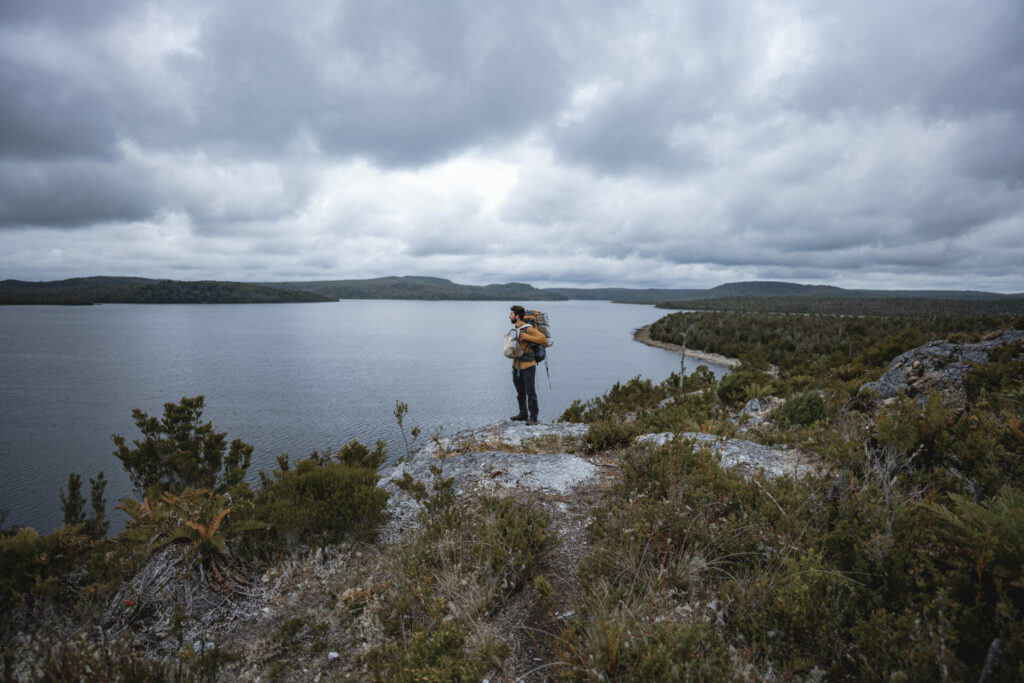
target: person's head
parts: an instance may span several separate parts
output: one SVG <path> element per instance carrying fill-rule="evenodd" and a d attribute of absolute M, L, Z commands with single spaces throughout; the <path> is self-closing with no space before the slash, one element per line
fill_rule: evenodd
<path fill-rule="evenodd" d="M 510 309 L 510 318 L 515 322 L 516 320 L 521 321 L 525 318 L 525 310 L 523 306 L 519 305 L 513 305 Z"/>

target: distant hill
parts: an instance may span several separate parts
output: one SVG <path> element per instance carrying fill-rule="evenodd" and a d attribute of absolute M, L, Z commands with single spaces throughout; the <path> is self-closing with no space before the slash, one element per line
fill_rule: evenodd
<path fill-rule="evenodd" d="M 723 284 L 705 291 L 699 298 L 787 296 L 824 297 L 834 297 L 857 296 L 852 290 L 845 290 L 839 287 L 820 285 L 805 285 L 785 282 L 769 281 L 748 281 Z"/>
<path fill-rule="evenodd" d="M 964 317 L 987 315 L 1003 316 L 1019 314 L 1024 308 L 1024 296 L 991 295 L 987 298 L 944 298 L 883 296 L 879 297 L 842 296 L 838 297 L 796 296 L 741 296 L 699 299 L 657 303 L 658 308 L 684 310 L 808 314 L 927 318 L 938 318 L 951 316 Z"/>
<path fill-rule="evenodd" d="M 542 289 L 518 282 L 480 286 L 459 284 L 443 278 L 411 276 L 350 280 L 273 282 L 257 283 L 157 280 L 134 277 L 99 276 L 47 282 L 0 281 L 0 304 L 41 304 L 86 305 L 96 303 L 279 303 L 324 301 L 347 299 L 463 300 L 522 302 L 527 301 L 592 300 L 658 305 L 678 309 L 765 310 L 809 312 L 814 308 L 833 306 L 840 301 L 866 300 L 859 310 L 895 307 L 879 303 L 884 300 L 940 300 L 960 302 L 1002 302 L 995 307 L 1000 311 L 1019 305 L 1024 296 L 971 291 L 855 290 L 829 286 L 763 281 L 728 283 L 709 289 L 548 288 Z M 915 311 L 935 308 L 919 306 Z"/>
<path fill-rule="evenodd" d="M 574 300 L 589 300 L 612 301 L 623 303 L 632 303 L 653 304 L 665 301 L 680 300 L 703 296 L 707 290 L 689 289 L 658 289 L 596 288 L 592 289 L 578 288 L 551 288 L 546 290 Z"/>
<path fill-rule="evenodd" d="M 855 298 L 865 298 L 882 299 L 890 298 L 909 299 L 985 300 L 1016 298 L 1020 296 L 967 290 L 887 290 L 845 289 L 838 287 L 822 285 L 810 285 L 773 281 L 750 281 L 723 284 L 707 290 L 703 290 L 693 297 L 682 296 L 674 300 L 683 301 L 689 299 L 716 299 L 732 297 L 805 297 L 842 299 Z"/>
<path fill-rule="evenodd" d="M 7 305 L 21 304 L 84 305 L 103 303 L 291 303 L 332 301 L 328 297 L 308 291 L 289 291 L 247 283 L 212 281 L 189 281 L 155 280 L 131 277 L 108 277 L 103 276 L 44 282 L 30 282 L 15 280 L 0 281 L 0 304 Z"/>
<path fill-rule="evenodd" d="M 510 283 L 481 286 L 456 284 L 447 279 L 428 277 L 405 276 L 401 277 L 384 277 L 371 279 L 300 282 L 284 282 L 262 283 L 267 286 L 285 290 L 301 290 L 313 292 L 335 299 L 400 299 L 423 300 L 513 300 L 532 301 L 565 300 L 569 297 L 550 290 L 542 290 L 525 283 Z"/>

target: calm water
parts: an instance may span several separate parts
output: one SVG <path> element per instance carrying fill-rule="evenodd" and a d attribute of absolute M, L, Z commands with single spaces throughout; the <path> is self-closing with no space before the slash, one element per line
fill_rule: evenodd
<path fill-rule="evenodd" d="M 130 482 L 112 452 L 111 434 L 119 433 L 131 440 L 139 436 L 130 416 L 133 408 L 161 416 L 163 403 L 201 394 L 206 396 L 205 417 L 217 430 L 255 445 L 250 475 L 274 469 L 278 454 L 304 457 L 314 450 L 339 447 L 354 438 L 369 444 L 385 438 L 394 457 L 404 452 L 393 415 L 396 399 L 410 405 L 405 427 L 420 426 L 425 438 L 442 428 L 446 433 L 505 419 L 517 410 L 511 378 L 511 362 L 501 355 L 501 339 L 507 327 L 508 305 L 495 302 L 348 301 L 332 303 L 272 305 L 105 305 L 85 307 L 0 307 L 0 510 L 7 510 L 6 526 L 18 522 L 46 532 L 61 524 L 59 492 L 71 471 L 82 474 L 88 498 L 88 478 L 103 470 L 110 482 L 107 488 L 108 513 L 118 527 L 124 521 L 114 507 L 118 499 L 132 494 Z M 632 331 L 664 315 L 652 307 L 573 301 L 535 304 L 551 316 L 550 385 L 542 367 L 536 379 L 542 422 L 556 419 L 573 400 L 600 396 L 615 383 L 640 375 L 660 381 L 679 368 L 679 356 L 632 341 Z"/>

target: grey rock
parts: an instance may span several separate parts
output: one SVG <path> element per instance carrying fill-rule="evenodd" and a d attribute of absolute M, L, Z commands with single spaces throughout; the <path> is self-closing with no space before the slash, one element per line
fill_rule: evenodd
<path fill-rule="evenodd" d="M 411 457 L 381 470 L 380 486 L 389 492 L 388 512 L 389 520 L 381 532 L 381 538 L 388 543 L 398 540 L 405 531 L 416 526 L 417 518 L 423 507 L 415 498 L 395 485 L 394 480 L 401 480 L 405 474 L 426 485 L 429 492 L 435 479 L 431 466 L 440 469 L 440 477 L 453 479 L 454 493 L 458 495 L 480 492 L 495 493 L 502 489 L 516 488 L 531 491 L 563 494 L 594 479 L 599 471 L 597 467 L 583 458 L 567 453 L 524 454 L 505 450 L 539 438 L 554 437 L 571 440 L 581 438 L 589 429 L 588 425 L 568 423 L 527 425 L 520 423 L 505 422 L 483 428 L 464 431 L 450 437 L 435 440 L 413 453 Z"/>
<path fill-rule="evenodd" d="M 876 393 L 884 401 L 903 395 L 915 398 L 923 408 L 928 394 L 935 392 L 940 392 L 945 406 L 958 409 L 965 408 L 967 399 L 964 384 L 964 376 L 971 371 L 971 363 L 986 365 L 992 352 L 1007 343 L 1020 345 L 1024 339 L 1024 330 L 1011 330 L 996 338 L 973 344 L 959 344 L 944 340 L 934 341 L 906 352 L 894 358 L 885 374 L 877 381 L 865 384 L 861 389 Z"/>
<path fill-rule="evenodd" d="M 798 450 L 784 447 L 771 447 L 740 439 L 725 439 L 715 435 L 704 433 L 686 432 L 680 438 L 690 440 L 701 446 L 707 446 L 720 460 L 723 467 L 737 470 L 746 476 L 751 476 L 760 471 L 770 478 L 774 478 L 786 475 L 801 476 L 814 473 L 815 469 L 809 457 Z M 644 435 L 637 438 L 637 442 L 660 446 L 677 437 L 672 433 L 666 432 L 657 434 Z"/>
<path fill-rule="evenodd" d="M 778 407 L 785 403 L 785 399 L 772 396 L 753 398 L 746 403 L 739 413 L 732 418 L 734 424 L 743 424 L 745 428 L 756 426 L 765 421 L 770 413 Z"/>

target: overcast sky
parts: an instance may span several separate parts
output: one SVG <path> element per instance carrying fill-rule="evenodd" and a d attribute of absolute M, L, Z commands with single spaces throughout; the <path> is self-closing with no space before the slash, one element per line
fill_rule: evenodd
<path fill-rule="evenodd" d="M 852 287 L 1024 292 L 1024 4 L 1019 0 L 694 1 L 642 2 L 350 2 L 0 0 L 0 279 L 48 280 L 97 274 L 253 281 L 368 278 L 389 275 L 434 275 L 470 285 L 522 280 L 539 286 L 708 287 L 731 281 L 766 279 Z"/>

